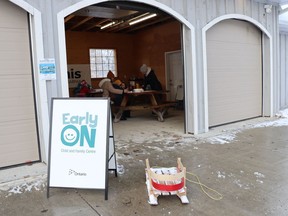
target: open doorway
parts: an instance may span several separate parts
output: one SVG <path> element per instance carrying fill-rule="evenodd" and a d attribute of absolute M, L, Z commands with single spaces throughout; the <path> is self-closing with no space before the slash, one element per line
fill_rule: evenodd
<path fill-rule="evenodd" d="M 116 61 L 117 65 L 114 74 L 128 85 L 132 79 L 141 83 L 143 76 L 140 71 L 140 66 L 144 63 L 153 68 L 164 89 L 169 91 L 166 100 L 175 100 L 175 91 L 171 92 L 170 86 L 167 86 L 167 71 L 165 53 L 171 53 L 175 52 L 178 56 L 182 56 L 181 31 L 181 23 L 172 16 L 156 7 L 136 2 L 113 1 L 100 3 L 83 8 L 65 17 L 65 28 L 69 85 L 74 82 L 74 86 L 70 86 L 70 96 L 74 96 L 72 91 L 75 87 L 75 79 L 79 81 L 88 74 L 91 75 L 89 49 L 112 49 L 116 51 Z M 100 76 L 88 78 L 88 82 L 95 89 L 99 88 L 98 83 L 107 75 L 102 72 Z M 133 25 L 129 23 L 153 14 L 157 14 L 157 17 L 153 17 Z M 183 66 L 182 69 L 182 78 L 179 79 L 182 83 L 178 85 L 183 91 Z M 182 127 L 184 132 L 184 109 L 182 115 Z M 103 68 L 107 73 L 110 68 Z M 175 83 L 180 82 L 177 79 Z"/>

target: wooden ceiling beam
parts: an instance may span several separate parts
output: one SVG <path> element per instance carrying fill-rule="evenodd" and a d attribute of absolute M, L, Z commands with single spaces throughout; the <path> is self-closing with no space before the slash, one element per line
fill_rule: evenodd
<path fill-rule="evenodd" d="M 87 17 L 85 18 L 81 21 L 74 25 L 75 26 L 70 27 L 70 30 L 72 30 L 83 24 L 92 19 L 94 18 L 92 17 Z"/>
<path fill-rule="evenodd" d="M 110 20 L 111 19 L 105 19 L 101 20 L 82 30 L 84 31 L 88 31 L 96 27 L 101 27 L 102 24 Z"/>
<path fill-rule="evenodd" d="M 131 33 L 129 32 L 131 32 L 139 30 L 143 28 L 150 27 L 148 26 L 154 25 L 159 23 L 164 22 L 172 18 L 170 17 L 164 17 L 160 19 L 159 18 L 153 21 L 141 24 L 141 25 L 130 26 L 131 28 L 125 32 Z"/>
<path fill-rule="evenodd" d="M 68 15 L 67 18 L 66 16 L 64 20 L 66 24 L 66 22 L 67 22 L 74 17 L 76 16 L 72 14 Z"/>

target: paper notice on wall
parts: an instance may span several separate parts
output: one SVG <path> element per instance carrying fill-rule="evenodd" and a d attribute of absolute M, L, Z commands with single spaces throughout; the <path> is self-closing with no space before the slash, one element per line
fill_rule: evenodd
<path fill-rule="evenodd" d="M 41 59 L 39 62 L 40 79 L 43 80 L 55 80 L 56 78 L 56 72 L 55 59 Z"/>

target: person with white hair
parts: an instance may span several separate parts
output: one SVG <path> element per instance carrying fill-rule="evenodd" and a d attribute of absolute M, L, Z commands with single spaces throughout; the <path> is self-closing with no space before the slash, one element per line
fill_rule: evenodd
<path fill-rule="evenodd" d="M 140 67 L 140 71 L 144 74 L 144 90 L 155 90 L 160 91 L 162 90 L 162 86 L 155 73 L 153 69 L 145 64 L 144 64 Z"/>

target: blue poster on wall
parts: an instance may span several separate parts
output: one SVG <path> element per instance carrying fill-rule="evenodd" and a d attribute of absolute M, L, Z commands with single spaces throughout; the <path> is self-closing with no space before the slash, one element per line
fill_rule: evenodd
<path fill-rule="evenodd" d="M 56 74 L 55 59 L 41 59 L 39 63 L 40 79 L 43 80 L 55 80 L 56 78 Z"/>

